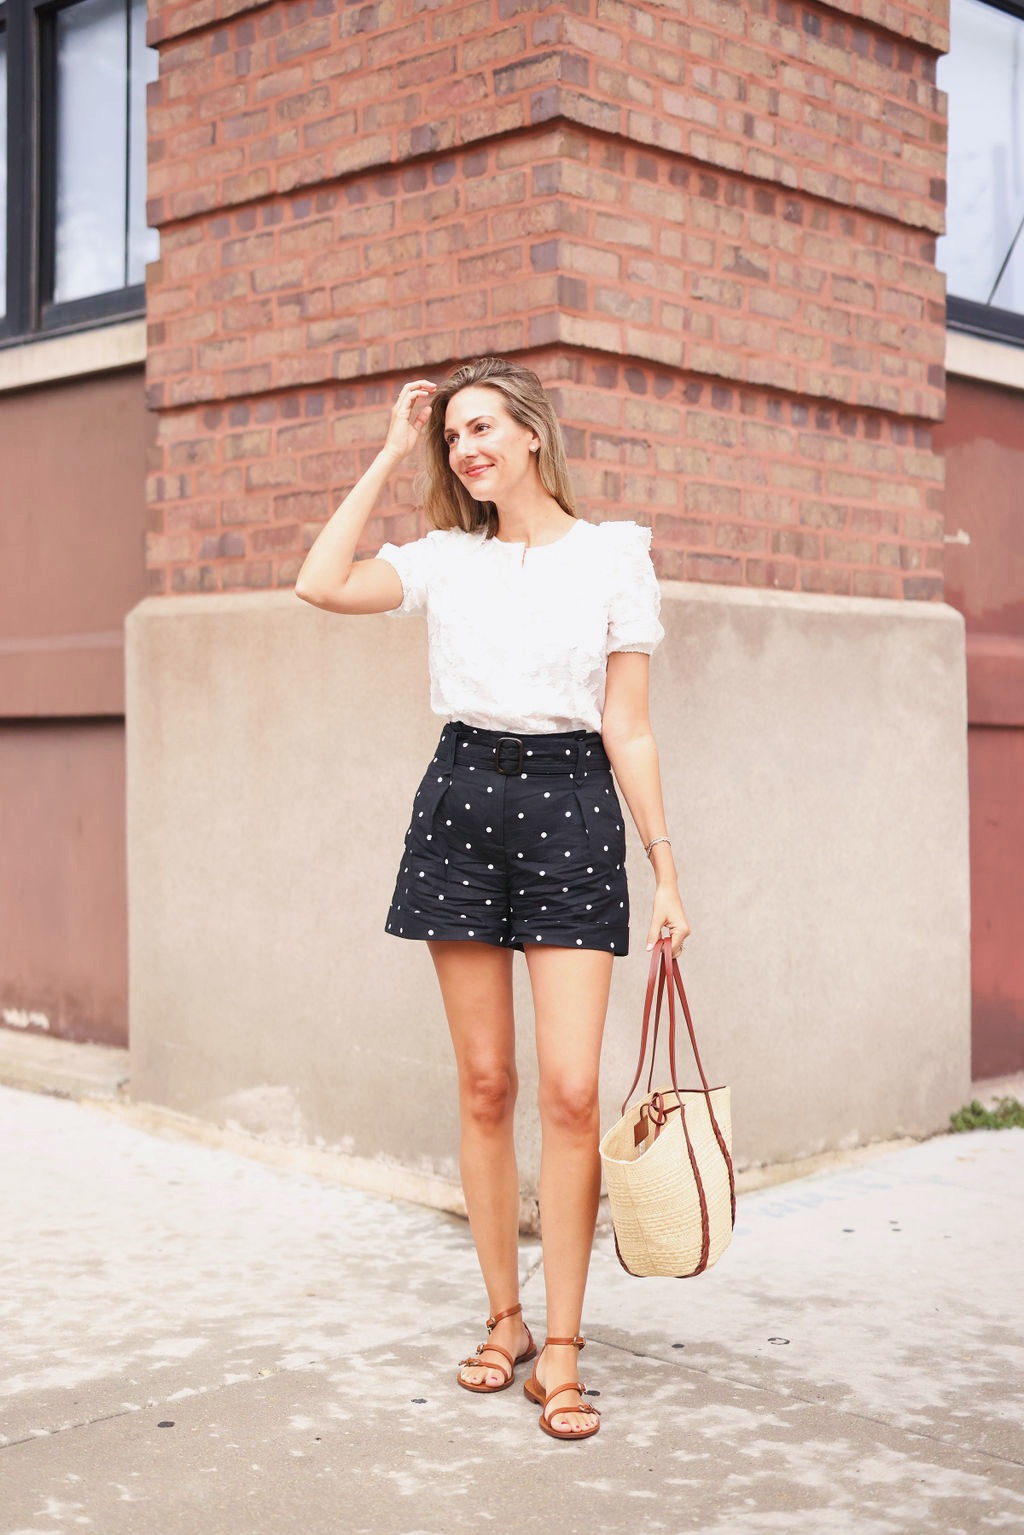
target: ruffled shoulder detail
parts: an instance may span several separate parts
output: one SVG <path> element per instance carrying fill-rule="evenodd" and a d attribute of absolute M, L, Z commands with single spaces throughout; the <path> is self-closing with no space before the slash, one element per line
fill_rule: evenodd
<path fill-rule="evenodd" d="M 617 552 L 626 553 L 633 551 L 649 553 L 652 545 L 652 528 L 632 520 L 614 520 L 594 524 L 605 543 Z"/>
<path fill-rule="evenodd" d="M 604 543 L 614 556 L 613 588 L 609 612 L 608 652 L 635 651 L 651 654 L 664 636 L 664 629 L 660 621 L 660 591 L 650 553 L 652 542 L 652 529 L 631 519 L 598 524 Z"/>

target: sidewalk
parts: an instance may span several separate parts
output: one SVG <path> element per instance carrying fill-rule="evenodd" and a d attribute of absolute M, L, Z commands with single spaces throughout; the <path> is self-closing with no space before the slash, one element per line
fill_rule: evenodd
<path fill-rule="evenodd" d="M 543 1436 L 519 1388 L 487 1399 L 457 1390 L 454 1364 L 480 1340 L 486 1308 L 467 1226 L 456 1218 L 385 1201 L 213 1147 L 151 1134 L 111 1108 L 0 1088 L 3 1365 L 0 1369 L 0 1533 L 39 1535 L 90 1528 L 99 1535 L 443 1535 L 470 1530 L 699 1532 L 703 1535 L 931 1535 L 1024 1530 L 1024 1241 L 1024 1130 L 953 1135 L 741 1197 L 735 1243 L 715 1270 L 693 1281 L 634 1281 L 619 1269 L 607 1231 L 597 1241 L 586 1310 L 585 1379 L 600 1395 L 603 1431 L 587 1445 L 559 1445 Z M 523 1244 L 525 1314 L 542 1331 L 543 1295 L 536 1242 Z"/>

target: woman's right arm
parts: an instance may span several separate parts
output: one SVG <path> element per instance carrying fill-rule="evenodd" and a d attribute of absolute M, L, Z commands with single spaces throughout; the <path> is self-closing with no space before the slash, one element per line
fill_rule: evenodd
<path fill-rule="evenodd" d="M 403 602 L 403 587 L 397 571 L 387 560 L 373 559 L 354 562 L 354 554 L 366 523 L 388 478 L 416 443 L 429 414 L 429 400 L 436 386 L 428 381 L 418 379 L 404 386 L 393 409 L 385 445 L 322 529 L 308 553 L 295 582 L 295 595 L 317 607 L 345 614 L 364 614 L 384 612 L 398 607 Z"/>

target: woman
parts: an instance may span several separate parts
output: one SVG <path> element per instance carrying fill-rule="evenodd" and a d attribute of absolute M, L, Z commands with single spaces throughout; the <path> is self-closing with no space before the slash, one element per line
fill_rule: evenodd
<path fill-rule="evenodd" d="M 647 949 L 668 925 L 677 955 L 688 932 L 664 816 L 657 750 L 648 718 L 649 656 L 663 635 L 648 530 L 633 522 L 587 523 L 576 516 L 561 436 L 551 404 L 534 372 L 501 359 L 485 358 L 458 369 L 441 387 L 420 378 L 401 388 L 383 448 L 320 533 L 299 574 L 296 593 L 316 606 L 342 613 L 427 614 L 432 709 L 448 722 L 416 795 L 386 929 L 395 936 L 426 941 L 437 973 L 457 1060 L 461 1124 L 460 1163 L 468 1215 L 489 1299 L 488 1340 L 459 1365 L 458 1385 L 487 1394 L 512 1385 L 517 1365 L 536 1360 L 525 1394 L 542 1406 L 540 1426 L 555 1439 L 583 1439 L 597 1432 L 600 1423 L 577 1378 L 581 1315 L 599 1199 L 599 1061 L 613 961 L 629 947 L 624 829 L 612 768 L 656 875 Z M 512 993 L 512 950 L 526 954 L 535 1012 L 542 1142 L 540 1196 L 548 1334 L 539 1356 L 518 1301 L 518 1177 L 512 1132 L 517 1083 Z M 427 537 L 399 546 L 386 542 L 375 558 L 352 563 L 364 527 L 385 482 L 423 435 L 425 444 Z"/>

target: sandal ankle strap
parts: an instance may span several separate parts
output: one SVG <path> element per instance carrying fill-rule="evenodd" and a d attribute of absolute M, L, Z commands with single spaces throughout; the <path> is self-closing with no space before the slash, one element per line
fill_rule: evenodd
<path fill-rule="evenodd" d="M 586 1345 L 586 1340 L 584 1336 L 578 1334 L 571 1338 L 555 1337 L 546 1337 L 544 1346 L 552 1345 L 555 1346 L 573 1346 L 578 1350 L 582 1350 Z"/>
<path fill-rule="evenodd" d="M 489 1334 L 494 1329 L 499 1322 L 512 1317 L 522 1312 L 522 1304 L 518 1303 L 511 1308 L 497 1313 L 487 1318 L 486 1325 Z"/>

